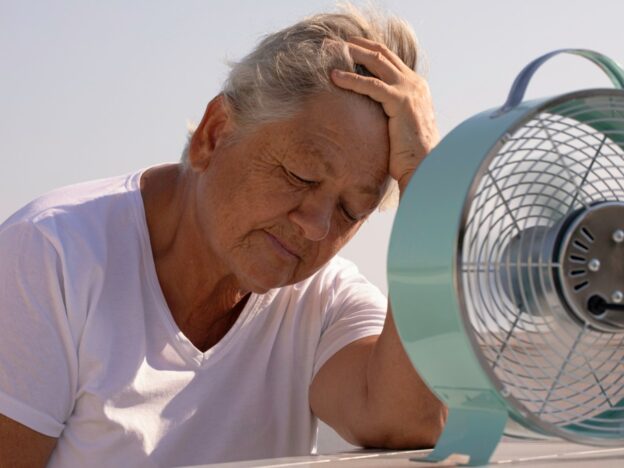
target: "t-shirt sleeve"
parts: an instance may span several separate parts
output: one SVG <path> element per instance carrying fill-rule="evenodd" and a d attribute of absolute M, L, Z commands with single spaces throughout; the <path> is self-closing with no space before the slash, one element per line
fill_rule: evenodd
<path fill-rule="evenodd" d="M 77 370 L 77 357 L 70 331 L 64 300 L 63 278 L 61 261 L 57 251 L 45 236 L 32 222 L 22 221 L 0 226 L 0 413 L 36 431 L 49 436 L 58 437 L 64 428 L 64 424 L 73 408 L 73 399 Z"/>
<path fill-rule="evenodd" d="M 317 372 L 330 357 L 345 346 L 361 338 L 380 334 L 383 328 L 387 307 L 387 299 L 376 286 L 371 283 L 361 274 L 353 263 L 343 259 L 337 259 L 333 262 L 332 269 L 338 269 L 330 278 L 328 299 L 326 304 L 320 341 L 316 351 L 313 375 Z"/>

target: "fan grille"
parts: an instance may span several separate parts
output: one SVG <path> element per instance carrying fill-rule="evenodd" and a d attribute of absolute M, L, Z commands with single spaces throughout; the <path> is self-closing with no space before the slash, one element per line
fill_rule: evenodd
<path fill-rule="evenodd" d="M 561 303 L 542 291 L 554 288 L 552 276 L 561 266 L 545 247 L 553 241 L 545 233 L 553 231 L 574 213 L 605 201 L 624 202 L 624 100 L 620 95 L 590 95 L 566 102 L 561 116 L 553 106 L 535 114 L 521 126 L 506 136 L 484 161 L 480 174 L 473 184 L 472 195 L 466 205 L 466 220 L 460 236 L 460 251 L 458 274 L 466 323 L 472 332 L 472 339 L 489 374 L 493 377 L 503 396 L 528 420 L 540 429 L 565 437 L 579 432 L 599 437 L 624 439 L 624 332 L 603 332 L 573 319 Z M 519 236 L 528 255 L 509 253 L 508 245 Z M 535 275 L 521 274 L 529 268 L 539 272 Z M 515 274 L 519 284 L 509 284 Z"/>

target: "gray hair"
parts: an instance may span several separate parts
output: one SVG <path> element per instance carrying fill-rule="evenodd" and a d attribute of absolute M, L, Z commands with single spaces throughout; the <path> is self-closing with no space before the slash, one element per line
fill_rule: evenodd
<path fill-rule="evenodd" d="M 222 90 L 226 105 L 238 129 L 251 129 L 262 124 L 286 119 L 295 115 L 307 98 L 325 92 L 345 92 L 332 85 L 330 74 L 333 69 L 354 71 L 355 64 L 344 42 L 357 35 L 383 44 L 396 54 L 411 69 L 416 69 L 418 54 L 417 42 L 409 25 L 401 19 L 371 10 L 362 13 L 351 4 L 341 6 L 341 12 L 318 14 L 307 18 L 291 26 L 266 36 L 252 52 L 241 60 L 231 65 L 231 70 Z M 382 205 L 395 204 L 398 198 L 397 184 L 393 182 L 388 184 Z M 188 143 L 181 158 L 185 164 L 188 158 Z"/>

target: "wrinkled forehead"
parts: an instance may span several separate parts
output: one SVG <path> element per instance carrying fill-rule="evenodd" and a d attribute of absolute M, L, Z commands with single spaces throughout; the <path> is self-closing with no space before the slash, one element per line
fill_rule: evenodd
<path fill-rule="evenodd" d="M 303 151 L 297 152 L 322 162 L 329 173 L 342 169 L 366 173 L 372 175 L 382 183 L 386 178 L 388 170 L 389 143 L 388 138 L 387 119 L 379 104 L 372 102 L 369 98 L 349 92 L 338 92 L 319 95 L 306 101 L 302 107 L 302 111 L 293 119 L 294 133 L 293 131 L 294 143 Z"/>
<path fill-rule="evenodd" d="M 292 154 L 299 159 L 301 164 L 317 166 L 321 165 L 324 172 L 330 177 L 351 179 L 355 182 L 375 187 L 375 191 L 379 191 L 380 186 L 385 186 L 388 175 L 388 159 L 389 151 L 387 121 L 384 114 L 366 100 L 358 99 L 350 99 L 331 102 L 312 103 L 294 120 L 291 140 L 294 150 Z"/>
<path fill-rule="evenodd" d="M 316 173 L 322 173 L 331 178 L 344 178 L 352 180 L 357 184 L 357 190 L 370 195 L 377 195 L 385 189 L 389 177 L 385 154 L 372 151 L 367 147 L 365 153 L 357 144 L 345 150 L 320 138 L 303 138 L 294 142 L 298 150 L 292 153 L 292 157 L 297 158 L 298 166 Z"/>

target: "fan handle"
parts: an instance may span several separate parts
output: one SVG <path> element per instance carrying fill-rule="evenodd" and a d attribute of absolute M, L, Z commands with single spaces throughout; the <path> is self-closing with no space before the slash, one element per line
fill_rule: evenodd
<path fill-rule="evenodd" d="M 586 49 L 570 49 L 556 50 L 539 57 L 528 64 L 517 76 L 513 83 L 506 101 L 503 106 L 493 113 L 491 117 L 497 117 L 513 109 L 521 103 L 523 99 L 530 80 L 537 69 L 546 61 L 556 55 L 563 53 L 567 53 L 577 55 L 588 59 L 598 66 L 609 78 L 617 89 L 624 89 L 624 71 L 618 63 L 606 56 L 597 52 Z"/>

